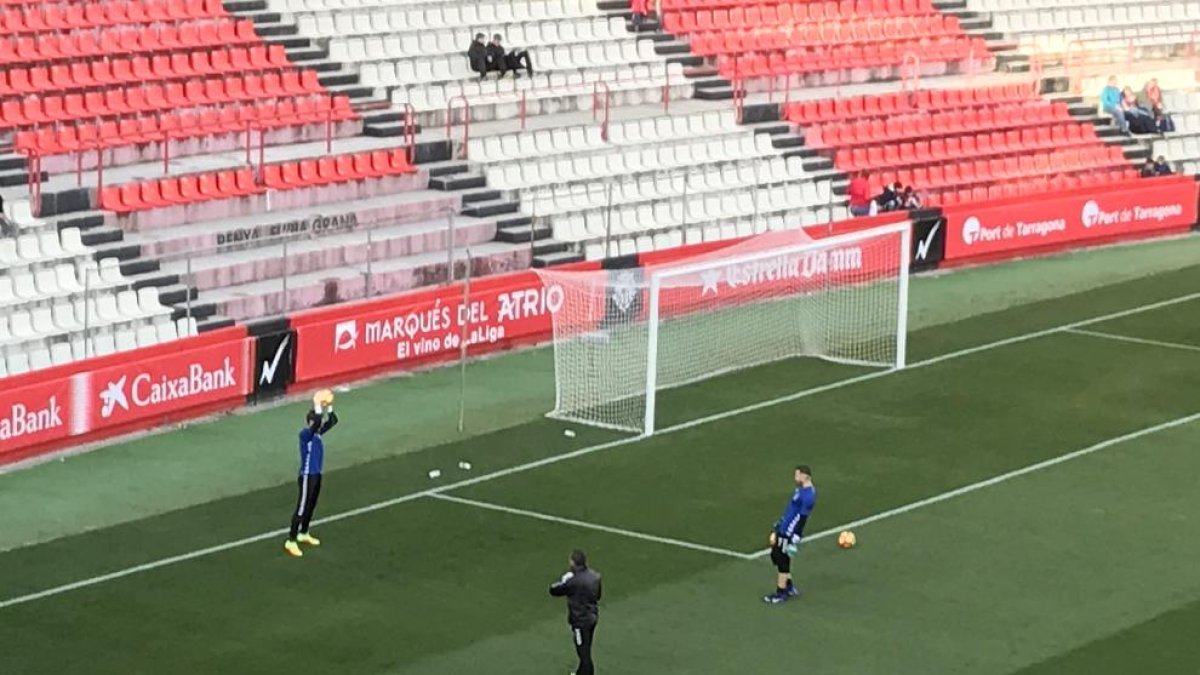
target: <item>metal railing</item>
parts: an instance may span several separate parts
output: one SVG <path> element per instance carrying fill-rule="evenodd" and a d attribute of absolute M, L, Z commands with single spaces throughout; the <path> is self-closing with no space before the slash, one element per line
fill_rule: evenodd
<path fill-rule="evenodd" d="M 320 205 L 308 209 L 319 215 L 293 221 L 250 226 L 216 234 L 217 244 L 199 245 L 195 241 L 181 240 L 163 252 L 149 251 L 146 256 L 156 260 L 168 270 L 177 270 L 181 283 L 189 290 L 184 306 L 186 316 L 192 316 L 192 289 L 198 289 L 201 299 L 205 290 L 214 290 L 230 284 L 216 284 L 216 278 L 229 276 L 225 273 L 213 272 L 214 281 L 205 280 L 202 269 L 219 270 L 243 264 L 252 266 L 259 282 L 275 278 L 278 284 L 278 302 L 266 301 L 273 314 L 306 309 L 314 304 L 304 302 L 300 292 L 310 286 L 299 284 L 298 277 L 318 272 L 330 265 L 357 270 L 361 280 L 361 287 L 342 283 L 336 287 L 336 302 L 369 298 L 393 290 L 379 283 L 380 276 L 376 264 L 396 257 L 390 252 L 389 241 L 410 236 L 415 240 L 421 236 L 418 231 L 406 236 L 402 230 L 384 235 L 381 231 L 440 220 L 445 222 L 444 239 L 447 256 L 446 268 L 432 278 L 434 283 L 452 283 L 460 277 L 455 258 L 461 252 L 456 240 L 456 211 L 449 207 L 420 212 L 408 217 L 361 225 L 354 214 L 320 215 Z M 277 246 L 280 265 L 276 271 L 267 270 L 265 264 L 243 263 L 231 258 L 227 266 L 200 264 L 229 253 L 267 249 Z M 329 249 L 344 251 L 332 264 L 314 259 L 302 263 L 302 256 L 321 256 L 320 252 L 303 245 L 326 238 L 355 234 L 361 236 L 330 244 Z M 268 296 L 276 293 L 268 289 L 259 295 Z"/>
<path fill-rule="evenodd" d="M 468 159 L 468 144 L 470 139 L 471 105 L 467 95 L 460 94 L 449 98 L 447 102 L 446 117 L 446 139 L 451 143 L 453 152 L 453 135 L 452 131 L 454 120 L 455 101 L 462 100 L 463 117 L 463 132 L 459 152 L 460 159 Z"/>
<path fill-rule="evenodd" d="M 603 117 L 599 121 L 602 140 L 608 141 L 609 136 L 608 132 L 609 128 L 610 110 L 612 95 L 611 90 L 608 84 L 601 80 L 596 80 L 593 85 L 592 106 L 593 121 L 597 122 L 599 111 L 603 109 Z M 601 102 L 601 90 L 603 90 L 603 98 Z"/>
<path fill-rule="evenodd" d="M 102 144 L 97 142 L 55 152 L 47 152 L 39 148 L 16 147 L 15 152 L 25 155 L 29 166 L 29 195 L 34 215 L 40 215 L 41 195 L 42 190 L 40 176 L 45 158 L 56 156 L 75 156 L 76 187 L 84 187 L 84 160 L 90 153 L 95 152 L 95 189 L 98 195 L 104 190 L 105 152 L 132 145 L 151 145 L 140 143 L 116 144 Z M 256 176 L 261 180 L 262 168 L 265 164 L 266 136 L 272 127 L 247 120 L 244 133 L 245 162 L 247 166 L 254 167 L 252 152 L 257 147 L 258 157 Z M 160 147 L 163 175 L 170 175 L 171 146 L 174 142 L 212 135 L 224 135 L 230 132 L 196 135 L 173 131 L 165 131 L 161 140 L 155 141 Z M 336 95 L 327 96 L 325 147 L 326 153 L 331 155 L 333 146 L 333 120 L 336 109 Z M 410 148 L 415 148 L 415 127 L 410 117 L 406 130 L 406 138 Z M 311 123 L 310 119 L 301 116 L 297 112 L 295 125 L 300 126 Z M 35 135 L 47 125 L 34 125 L 30 129 Z M 253 133 L 256 129 L 259 133 L 257 146 L 253 143 Z M 49 125 L 57 131 L 65 124 L 57 123 Z"/>

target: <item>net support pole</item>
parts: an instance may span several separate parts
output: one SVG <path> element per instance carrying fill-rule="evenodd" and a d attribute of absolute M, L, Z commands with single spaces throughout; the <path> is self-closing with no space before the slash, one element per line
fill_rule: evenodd
<path fill-rule="evenodd" d="M 659 276 L 651 275 L 649 290 L 648 331 L 647 336 L 647 360 L 645 414 L 643 434 L 649 436 L 653 434 L 655 429 L 656 395 L 657 385 L 657 362 L 661 280 Z"/>
<path fill-rule="evenodd" d="M 898 287 L 898 304 L 896 346 L 896 369 L 903 369 L 906 365 L 907 320 L 908 310 L 909 284 L 909 276 L 911 252 L 912 224 L 907 222 L 907 226 L 901 233 L 901 238 Z"/>
<path fill-rule="evenodd" d="M 466 267 L 463 285 L 463 296 L 459 311 L 459 317 L 461 326 L 460 335 L 460 388 L 458 426 L 458 432 L 463 434 L 465 427 L 465 412 L 466 374 L 468 350 L 469 324 L 471 315 L 470 303 L 471 267 L 469 263 Z M 470 248 L 468 246 L 465 253 L 470 261 Z"/>
<path fill-rule="evenodd" d="M 84 294 L 83 330 L 84 358 L 90 358 L 91 354 L 90 341 L 91 343 L 91 319 L 90 315 L 91 289 L 91 268 L 85 268 L 84 273 Z"/>

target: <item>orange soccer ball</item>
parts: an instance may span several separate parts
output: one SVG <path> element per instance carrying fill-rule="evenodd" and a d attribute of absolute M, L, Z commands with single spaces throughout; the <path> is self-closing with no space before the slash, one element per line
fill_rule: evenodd
<path fill-rule="evenodd" d="M 852 531 L 842 531 L 838 537 L 838 547 L 845 549 L 850 549 L 856 546 L 857 541 L 856 536 Z"/>

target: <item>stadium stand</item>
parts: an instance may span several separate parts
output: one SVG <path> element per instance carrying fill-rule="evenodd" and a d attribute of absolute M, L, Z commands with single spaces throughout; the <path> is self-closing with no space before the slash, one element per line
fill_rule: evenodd
<path fill-rule="evenodd" d="M 1051 102 L 1034 95 L 1029 88 L 1020 84 L 978 89 L 923 90 L 913 97 L 906 93 L 794 104 L 787 111 L 788 119 L 806 127 L 808 146 L 832 152 L 836 167 L 847 172 L 870 171 L 875 193 L 895 182 L 919 186 L 925 193 L 927 207 L 1039 193 L 1134 177 L 1135 173 L 1121 147 L 1102 144 L 1093 126 L 1074 121 L 1065 102 Z"/>
<path fill-rule="evenodd" d="M 1152 154 L 1155 158 L 1162 157 L 1174 164 L 1177 171 L 1189 174 L 1200 174 L 1200 89 L 1164 92 L 1164 106 L 1176 123 L 1176 133 L 1166 134 L 1163 139 L 1154 141 Z"/>
<path fill-rule="evenodd" d="M 17 235 L 0 239 L 0 301 L 14 309 L 0 325 L 7 373 L 169 339 L 243 320 L 445 281 L 466 269 L 483 274 L 732 238 L 770 229 L 825 225 L 847 218 L 846 173 L 867 169 L 875 191 L 897 180 L 922 191 L 926 206 L 950 205 L 1132 179 L 1150 144 L 1119 137 L 1093 105 L 1099 79 L 1121 64 L 1132 82 L 1158 73 L 1180 130 L 1152 148 L 1191 172 L 1200 164 L 1194 68 L 1167 70 L 1140 60 L 1191 54 L 1200 11 L 1188 3 L 1079 1 L 1066 5 L 967 0 L 965 6 L 918 0 L 659 0 L 635 26 L 624 0 L 491 0 L 479 2 L 392 0 L 87 0 L 63 3 L 14 3 L 0 9 L 0 138 L 9 138 L 14 152 L 0 156 L 0 195 Z M 502 34 L 506 47 L 529 50 L 534 72 L 501 79 L 472 72 L 464 53 L 476 32 Z M 1079 90 L 1074 94 L 1045 94 L 1040 78 L 1065 75 Z"/>

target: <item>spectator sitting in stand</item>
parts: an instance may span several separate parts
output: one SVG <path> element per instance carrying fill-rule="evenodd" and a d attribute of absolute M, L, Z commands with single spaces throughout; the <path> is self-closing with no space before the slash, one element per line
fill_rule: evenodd
<path fill-rule="evenodd" d="M 1100 95 L 1100 104 L 1103 111 L 1111 116 L 1118 127 L 1121 134 L 1130 135 L 1129 124 L 1121 104 L 1121 92 L 1117 85 L 1117 80 L 1116 76 L 1111 76 Z"/>
<path fill-rule="evenodd" d="M 511 70 L 515 80 L 519 75 L 518 70 L 524 68 L 527 74 L 532 75 L 533 71 L 528 51 L 515 49 L 507 53 L 501 43 L 502 39 L 500 34 L 495 34 L 492 41 L 487 47 L 489 70 L 500 70 L 500 79 Z"/>
<path fill-rule="evenodd" d="M 1160 89 L 1156 78 L 1152 78 L 1145 84 L 1139 99 L 1139 105 L 1153 113 L 1165 113 L 1161 89 Z"/>
<path fill-rule="evenodd" d="M 1140 106 L 1137 96 L 1131 87 L 1127 86 L 1122 89 L 1120 104 L 1127 117 L 1137 116 L 1152 117 L 1149 110 Z"/>
<path fill-rule="evenodd" d="M 1124 114 L 1131 132 L 1137 134 L 1157 133 L 1158 129 L 1154 117 L 1150 111 L 1139 106 L 1137 97 L 1131 87 L 1125 87 L 1122 92 L 1120 106 Z"/>
<path fill-rule="evenodd" d="M 1173 174 L 1172 168 L 1163 156 L 1159 156 L 1154 164 L 1155 176 L 1168 176 Z"/>
<path fill-rule="evenodd" d="M 485 35 L 478 32 L 468 49 L 467 56 L 472 71 L 479 73 L 480 79 L 485 78 L 489 68 L 487 49 L 485 42 Z"/>
<path fill-rule="evenodd" d="M 849 210 L 853 216 L 862 216 L 873 215 L 874 209 L 874 203 L 870 198 L 870 187 L 868 178 L 869 174 L 865 170 L 860 172 L 850 181 L 848 190 L 849 204 Z"/>
<path fill-rule="evenodd" d="M 1151 132 L 1161 134 L 1170 133 L 1176 130 L 1173 120 L 1165 109 L 1161 91 L 1156 78 L 1152 78 L 1146 83 L 1141 94 L 1138 99 L 1139 105 L 1144 109 L 1149 111 L 1154 121 L 1154 128 Z"/>
<path fill-rule="evenodd" d="M 879 211 L 891 211 L 900 209 L 903 190 L 903 184 L 898 181 L 892 185 L 884 187 L 883 192 L 875 199 L 879 207 Z"/>
<path fill-rule="evenodd" d="M 1140 170 L 1140 177 L 1145 178 L 1149 178 L 1158 175 L 1157 170 L 1157 166 L 1153 158 L 1147 157 L 1143 165 Z"/>
<path fill-rule="evenodd" d="M 922 201 L 919 195 L 911 185 L 905 188 L 901 198 L 901 208 L 908 210 L 918 209 L 922 207 Z"/>

